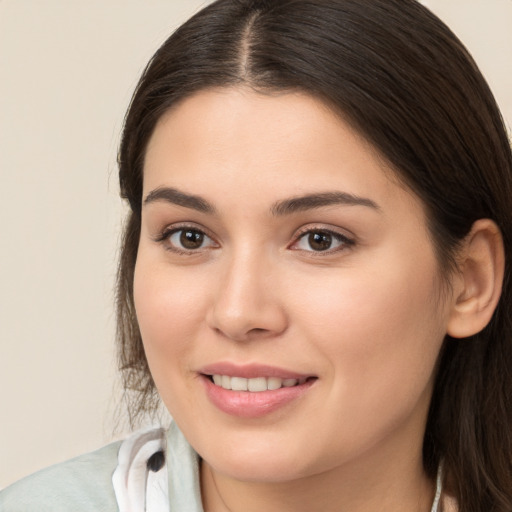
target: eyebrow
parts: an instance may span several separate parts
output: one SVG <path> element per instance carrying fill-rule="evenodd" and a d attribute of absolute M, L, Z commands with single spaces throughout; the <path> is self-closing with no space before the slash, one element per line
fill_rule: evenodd
<path fill-rule="evenodd" d="M 143 204 L 146 205 L 155 202 L 161 201 L 196 210 L 203 213 L 213 214 L 216 211 L 213 205 L 199 196 L 184 193 L 176 189 L 168 187 L 159 187 L 150 192 L 146 197 Z"/>
<path fill-rule="evenodd" d="M 299 196 L 277 202 L 272 206 L 271 211 L 275 216 L 279 216 L 291 214 L 297 212 L 320 208 L 335 205 L 362 206 L 371 208 L 375 210 L 380 210 L 380 207 L 373 200 L 344 192 L 329 192 L 317 193 Z"/>
<path fill-rule="evenodd" d="M 368 207 L 378 211 L 380 208 L 373 200 L 344 192 L 334 191 L 329 192 L 317 193 L 294 197 L 276 202 L 272 206 L 270 211 L 275 216 L 283 216 L 298 212 L 330 206 L 337 205 L 360 206 Z M 185 193 L 174 188 L 166 187 L 159 187 L 150 192 L 144 200 L 144 205 L 160 201 L 166 202 L 180 206 L 196 210 L 203 213 L 212 214 L 216 213 L 215 207 L 205 199 L 199 196 Z"/>

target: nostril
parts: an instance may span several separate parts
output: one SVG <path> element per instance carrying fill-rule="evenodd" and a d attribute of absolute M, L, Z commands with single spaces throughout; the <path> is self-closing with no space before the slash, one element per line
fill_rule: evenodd
<path fill-rule="evenodd" d="M 249 331 L 249 334 L 252 333 L 256 334 L 261 333 L 265 333 L 266 331 L 266 329 L 260 328 L 254 328 Z"/>

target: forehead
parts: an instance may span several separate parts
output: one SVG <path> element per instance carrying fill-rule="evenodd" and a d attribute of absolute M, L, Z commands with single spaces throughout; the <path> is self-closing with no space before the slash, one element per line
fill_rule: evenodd
<path fill-rule="evenodd" d="M 236 189 L 241 201 L 245 191 L 261 191 L 270 201 L 279 199 L 279 195 L 291 196 L 307 192 L 324 191 L 334 188 L 358 195 L 362 193 L 379 197 L 407 192 L 399 185 L 394 173 L 375 149 L 336 113 L 320 100 L 304 93 L 262 94 L 246 88 L 224 88 L 201 91 L 182 101 L 161 117 L 147 146 L 144 170 L 144 195 L 154 188 L 171 185 L 197 194 L 212 195 Z"/>

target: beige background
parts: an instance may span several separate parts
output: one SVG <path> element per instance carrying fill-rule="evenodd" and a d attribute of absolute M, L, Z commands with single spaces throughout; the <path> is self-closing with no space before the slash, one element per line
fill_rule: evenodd
<path fill-rule="evenodd" d="M 123 116 L 136 80 L 148 58 L 174 27 L 207 1 L 189 0 L 0 0 L 0 368 L 0 488 L 36 469 L 97 447 L 113 439 L 113 411 L 118 398 L 113 351 L 113 318 L 112 293 L 116 254 L 122 211 L 118 198 L 115 156 Z M 507 120 L 512 123 L 512 0 L 428 0 L 424 2 L 440 15 L 469 47 L 490 82 Z"/>

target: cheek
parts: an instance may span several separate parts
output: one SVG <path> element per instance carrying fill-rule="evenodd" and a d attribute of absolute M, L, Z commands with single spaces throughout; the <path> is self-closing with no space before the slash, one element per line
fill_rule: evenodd
<path fill-rule="evenodd" d="M 193 380 L 190 365 L 196 349 L 196 340 L 200 337 L 201 320 L 204 316 L 204 285 L 199 278 L 190 275 L 185 271 L 172 271 L 169 266 L 148 258 L 142 252 L 136 265 L 134 279 L 134 299 L 137 317 L 147 360 L 157 390 L 172 417 L 182 418 L 187 410 L 193 424 L 198 420 L 196 411 L 190 408 L 189 393 Z"/>
<path fill-rule="evenodd" d="M 200 320 L 204 315 L 204 285 L 199 277 L 189 277 L 186 272 L 171 272 L 167 265 L 146 260 L 142 254 L 136 265 L 134 279 L 134 299 L 137 317 L 146 353 L 151 370 L 157 380 L 159 366 L 179 363 L 179 355 L 185 353 L 194 346 L 193 342 L 197 335 L 197 331 L 200 325 Z"/>
<path fill-rule="evenodd" d="M 307 318 L 311 326 L 321 333 L 327 328 L 332 329 L 343 339 L 358 339 L 366 345 L 374 346 L 380 342 L 391 342 L 402 336 L 396 336 L 401 332 L 405 337 L 412 330 L 420 336 L 428 326 L 433 327 L 439 312 L 436 301 L 437 293 L 432 271 L 420 273 L 402 268 L 395 273 L 391 268 L 384 272 L 371 271 L 367 269 L 363 272 L 356 269 L 343 270 L 335 276 L 320 280 L 317 276 L 310 277 L 306 274 L 301 278 L 295 277 L 296 288 L 308 291 L 295 296 L 296 307 L 299 312 L 298 317 Z M 372 337 L 367 336 L 372 332 L 376 334 Z M 356 335 L 361 334 L 364 339 Z"/>
<path fill-rule="evenodd" d="M 307 295 L 298 296 L 297 312 L 303 330 L 309 332 L 309 337 L 316 339 L 316 343 L 330 365 L 332 378 L 339 384 L 331 388 L 341 395 L 357 394 L 360 405 L 371 402 L 387 407 L 389 400 L 400 395 L 404 404 L 415 401 L 430 382 L 445 332 L 445 320 L 441 307 L 437 302 L 438 288 L 435 282 L 436 266 L 433 257 L 418 274 L 416 265 L 401 260 L 396 266 L 383 269 L 378 265 L 373 268 L 366 267 L 364 274 L 352 268 L 341 272 L 336 280 L 327 280 L 321 285 L 303 282 L 300 289 L 309 290 Z"/>

